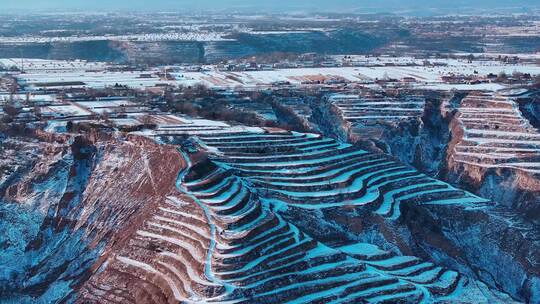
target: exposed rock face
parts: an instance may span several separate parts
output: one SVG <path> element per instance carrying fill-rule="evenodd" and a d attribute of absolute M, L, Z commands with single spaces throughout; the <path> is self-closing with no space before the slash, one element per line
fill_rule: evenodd
<path fill-rule="evenodd" d="M 27 170 L 16 170 L 4 179 L 1 202 L 2 212 L 8 220 L 1 223 L 2 235 L 2 272 L 0 277 L 2 289 L 2 301 L 18 300 L 30 302 L 30 298 L 43 302 L 52 302 L 71 297 L 74 290 L 99 268 L 116 246 L 126 239 L 134 220 L 145 214 L 152 204 L 165 200 L 173 184 L 181 163 L 175 149 L 157 145 L 144 138 L 131 137 L 126 139 L 114 138 L 102 138 L 91 135 L 69 139 L 25 138 L 9 139 L 15 149 L 27 149 L 39 157 L 26 159 L 16 158 L 16 161 L 28 161 Z M 25 167 L 24 163 L 9 163 L 5 166 Z"/>
<path fill-rule="evenodd" d="M 461 101 L 450 125 L 452 136 L 448 146 L 447 159 L 447 179 L 483 196 L 525 212 L 528 217 L 538 221 L 538 212 L 540 205 L 540 169 L 538 161 L 540 157 L 540 134 L 530 124 L 520 111 L 518 106 L 513 100 L 506 98 L 480 94 L 471 94 Z"/>
<path fill-rule="evenodd" d="M 538 130 L 540 130 L 540 92 L 537 91 L 532 93 L 529 97 L 518 98 L 517 101 L 521 112 L 524 116 L 531 124 L 533 126 Z"/>
<path fill-rule="evenodd" d="M 321 124 L 331 126 L 322 128 L 325 134 L 337 134 L 339 138 L 343 139 L 367 149 L 392 155 L 404 163 L 409 164 L 432 176 L 438 176 L 440 168 L 444 160 L 444 153 L 449 134 L 446 120 L 442 117 L 440 108 L 445 97 L 433 92 L 431 94 L 421 95 L 408 95 L 401 97 L 387 97 L 379 95 L 367 95 L 362 97 L 353 95 L 330 95 L 322 106 L 328 108 L 328 118 L 321 118 Z"/>
<path fill-rule="evenodd" d="M 313 97 L 302 98 L 298 97 L 282 97 L 280 98 L 275 98 L 271 103 L 274 110 L 279 120 L 290 127 L 290 129 L 300 131 L 313 131 L 318 129 L 317 125 L 311 121 L 313 113 L 311 106 L 311 103 L 316 99 Z"/>
<path fill-rule="evenodd" d="M 421 251 L 434 258 L 453 260 L 452 264 L 466 263 L 468 269 L 463 271 L 468 274 L 478 278 L 492 286 L 499 286 L 510 293 L 532 303 L 538 302 L 540 298 L 540 256 L 537 250 L 540 239 L 538 232 L 538 226 L 526 220 L 522 220 L 519 215 L 507 208 L 497 206 L 468 210 L 453 206 L 447 206 L 418 208 L 414 203 L 403 207 L 403 223 L 411 233 L 416 241 L 417 251 Z M 508 267 L 500 267 L 503 263 Z M 454 249 L 456 255 L 452 255 Z"/>
<path fill-rule="evenodd" d="M 319 124 L 323 133 L 353 143 L 371 151 L 389 154 L 431 176 L 439 178 L 499 203 L 515 208 L 531 220 L 538 220 L 538 213 L 540 206 L 539 144 L 540 134 L 529 121 L 535 123 L 538 110 L 533 98 L 517 102 L 510 98 L 473 92 L 469 94 L 457 94 L 450 98 L 430 93 L 416 99 L 409 96 L 402 98 L 393 98 L 374 95 L 330 95 L 321 106 L 318 117 Z"/>

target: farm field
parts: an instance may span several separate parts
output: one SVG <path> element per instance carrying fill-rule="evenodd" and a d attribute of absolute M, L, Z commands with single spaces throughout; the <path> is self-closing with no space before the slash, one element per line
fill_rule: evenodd
<path fill-rule="evenodd" d="M 472 75 L 477 74 L 484 76 L 491 74 L 497 75 L 503 72 L 509 75 L 516 71 L 533 75 L 540 75 L 540 66 L 531 64 L 503 64 L 496 62 L 480 61 L 473 64 L 455 60 L 441 61 L 445 66 L 430 67 L 422 66 L 390 66 L 307 68 L 280 69 L 265 71 L 224 72 L 215 70 L 213 66 L 206 67 L 209 71 L 201 72 L 191 72 L 171 73 L 174 79 L 163 79 L 156 75 L 159 70 L 119 72 L 95 71 L 95 67 L 104 66 L 93 64 L 78 64 L 72 67 L 70 62 L 55 62 L 43 63 L 43 68 L 36 63 L 36 68 L 30 67 L 27 73 L 19 75 L 21 83 L 32 87 L 39 87 L 49 83 L 48 87 L 77 87 L 100 88 L 117 84 L 135 88 L 153 87 L 162 84 L 189 86 L 200 84 L 210 87 L 224 87 L 232 88 L 240 86 L 246 87 L 269 86 L 278 83 L 288 83 L 292 85 L 300 85 L 312 83 L 356 82 L 360 83 L 391 78 L 399 80 L 409 77 L 415 81 L 407 85 L 414 87 L 447 90 L 455 89 L 464 90 L 497 90 L 505 88 L 505 85 L 487 83 L 473 84 L 448 84 L 441 80 L 441 76 L 456 75 Z"/>

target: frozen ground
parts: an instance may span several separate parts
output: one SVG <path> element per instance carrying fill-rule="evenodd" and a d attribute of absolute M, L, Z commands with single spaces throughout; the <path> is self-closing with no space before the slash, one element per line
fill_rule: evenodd
<path fill-rule="evenodd" d="M 40 43 L 63 42 L 94 41 L 105 41 L 109 40 L 120 41 L 144 41 L 148 42 L 163 41 L 221 41 L 228 40 L 221 37 L 227 34 L 218 32 L 171 32 L 167 33 L 154 33 L 144 34 L 122 35 L 104 35 L 82 36 L 54 37 L 43 37 L 39 36 L 21 37 L 0 37 L 0 43 Z"/>
<path fill-rule="evenodd" d="M 71 72 L 82 72 L 90 70 L 104 70 L 108 65 L 107 63 L 99 62 L 91 62 L 79 60 L 66 61 L 60 60 L 36 59 L 28 59 L 0 58 L 0 68 L 9 68 L 16 67 L 30 73 L 48 73 Z"/>
<path fill-rule="evenodd" d="M 540 74 L 540 66 L 531 64 L 506 64 L 496 61 L 476 61 L 472 63 L 462 60 L 449 59 L 432 61 L 445 65 L 435 66 L 425 66 L 419 65 L 403 66 L 408 63 L 419 64 L 418 60 L 410 57 L 392 58 L 381 57 L 380 59 L 364 57 L 367 66 L 351 67 L 303 68 L 262 71 L 227 72 L 219 71 L 213 66 L 206 66 L 203 72 L 181 72 L 171 73 L 176 80 L 166 80 L 156 76 L 160 69 L 154 69 L 143 71 L 109 72 L 104 69 L 107 64 L 89 63 L 80 61 L 72 62 L 37 60 L 27 63 L 26 73 L 17 75 L 21 83 L 37 87 L 43 83 L 58 83 L 58 86 L 76 86 L 72 82 L 82 82 L 85 87 L 100 88 L 117 84 L 137 88 L 152 87 L 159 84 L 180 85 L 188 86 L 200 83 L 212 87 L 237 87 L 268 86 L 281 82 L 287 82 L 295 85 L 336 80 L 350 82 L 367 82 L 385 78 L 401 79 L 408 77 L 414 78 L 416 82 L 408 85 L 446 90 L 453 89 L 465 89 L 496 90 L 503 89 L 504 85 L 494 84 L 462 85 L 449 85 L 441 82 L 441 76 L 448 75 L 472 75 L 485 76 L 491 73 L 496 75 L 502 72 L 510 75 L 514 72 L 529 73 L 534 76 Z M 0 63 L 10 65 L 18 62 L 11 59 L 0 59 Z M 385 61 L 391 61 L 396 66 L 384 66 Z M 64 85 L 60 82 L 71 82 Z M 378 61 L 382 65 L 375 65 Z"/>
<path fill-rule="evenodd" d="M 80 116 L 91 115 L 92 113 L 78 106 L 72 104 L 68 104 L 66 105 L 58 105 L 43 107 L 41 109 L 41 114 L 44 115 L 50 115 L 71 116 Z"/>

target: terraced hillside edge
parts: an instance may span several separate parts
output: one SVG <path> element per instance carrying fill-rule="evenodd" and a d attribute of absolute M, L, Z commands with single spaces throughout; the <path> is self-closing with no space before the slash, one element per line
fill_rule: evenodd
<path fill-rule="evenodd" d="M 232 126 L 222 122 L 195 120 L 181 125 L 168 124 L 132 134 L 91 132 L 83 135 L 53 135 L 39 131 L 31 136 L 7 137 L 9 151 L 26 150 L 28 154 L 9 153 L 3 165 L 12 169 L 9 178 L 2 180 L 2 205 L 11 208 L 8 238 L 9 250 L 3 252 L 9 271 L 2 273 L 2 281 L 20 285 L 3 289 L 1 301 L 30 301 L 90 303 L 194 303 L 205 302 L 228 303 L 393 303 L 398 302 L 417 303 L 430 302 L 505 303 L 538 302 L 538 227 L 517 217 L 512 211 L 428 177 L 386 155 L 371 153 L 319 135 L 268 128 Z M 31 155 L 47 155 L 42 162 Z"/>
<path fill-rule="evenodd" d="M 540 134 L 533 124 L 535 111 L 534 103 L 496 94 L 477 92 L 458 92 L 451 96 L 425 92 L 424 96 L 386 97 L 375 93 L 358 95 L 350 94 L 331 94 L 323 99 L 319 125 L 324 125 L 323 132 L 369 150 L 387 153 L 431 176 L 436 177 L 494 201 L 514 208 L 531 220 L 538 221 L 540 189 L 538 141 Z"/>
<path fill-rule="evenodd" d="M 464 185 L 481 195 L 525 211 L 529 217 L 538 220 L 538 213 L 540 206 L 540 134 L 522 114 L 518 105 L 515 101 L 507 97 L 473 93 L 465 97 L 456 108 L 457 112 L 451 123 L 452 137 L 448 147 L 447 160 L 448 180 Z"/>
<path fill-rule="evenodd" d="M 425 92 L 425 95 L 410 95 L 406 94 L 396 97 L 385 96 L 380 93 L 373 92 L 359 95 L 355 94 L 331 94 L 323 99 L 321 106 L 324 112 L 320 124 L 326 125 L 326 134 L 332 133 L 342 139 L 373 151 L 378 151 L 392 155 L 404 163 L 412 165 L 431 176 L 437 176 L 444 161 L 444 154 L 449 135 L 447 123 L 439 111 L 440 103 L 445 97 L 435 92 Z M 333 132 L 328 130 L 333 128 Z"/>
<path fill-rule="evenodd" d="M 199 145 L 210 153 L 212 162 L 198 168 L 213 168 L 208 181 L 213 193 L 229 196 L 242 201 L 242 184 L 256 190 L 261 199 L 302 231 L 329 247 L 336 248 L 362 242 L 388 249 L 393 254 L 416 255 L 483 280 L 492 286 L 500 286 L 517 298 L 537 299 L 538 263 L 534 261 L 536 254 L 529 249 L 538 246 L 538 227 L 526 221 L 510 210 L 426 176 L 384 155 L 369 153 L 349 145 L 315 135 L 275 130 L 248 130 L 224 128 L 207 132 L 201 131 L 190 145 Z M 190 134 L 180 127 L 176 132 L 171 130 L 163 139 L 174 143 Z M 216 167 L 234 173 L 234 178 L 225 178 Z M 481 235 L 487 242 L 478 242 L 476 235 Z M 513 246 L 512 241 L 524 245 L 517 248 Z M 250 217 L 260 217 L 260 213 L 255 212 Z M 508 273 L 512 273 L 516 276 L 509 280 Z M 237 178 L 241 178 L 241 182 L 231 182 Z"/>
<path fill-rule="evenodd" d="M 39 133 L 29 136 L 9 137 L 2 141 L 2 164 L 3 172 L 0 188 L 1 218 L 0 225 L 2 249 L 0 259 L 0 303 L 51 303 L 64 301 L 73 302 L 76 293 L 83 292 L 94 274 L 102 271 L 101 267 L 108 264 L 112 255 L 128 241 L 136 224 L 151 214 L 158 203 L 163 202 L 174 188 L 174 182 L 182 161 L 174 148 L 156 144 L 152 141 L 141 137 L 115 138 L 105 134 L 98 134 L 73 137 Z"/>

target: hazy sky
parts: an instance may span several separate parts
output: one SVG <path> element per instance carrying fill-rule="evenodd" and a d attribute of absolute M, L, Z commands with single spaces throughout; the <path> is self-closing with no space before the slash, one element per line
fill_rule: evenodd
<path fill-rule="evenodd" d="M 281 11 L 286 10 L 317 10 L 322 11 L 326 10 L 339 11 L 354 8 L 360 11 L 364 8 L 381 8 L 387 11 L 409 9 L 444 8 L 460 8 L 473 6 L 479 8 L 510 7 L 540 7 L 540 0 L 430 0 L 380 0 L 374 1 L 364 0 L 245 0 L 0 0 L 0 10 L 26 10 L 30 9 L 37 10 L 165 10 L 186 11 L 195 9 L 200 10 L 217 9 L 215 10 L 251 8 L 269 9 Z"/>

